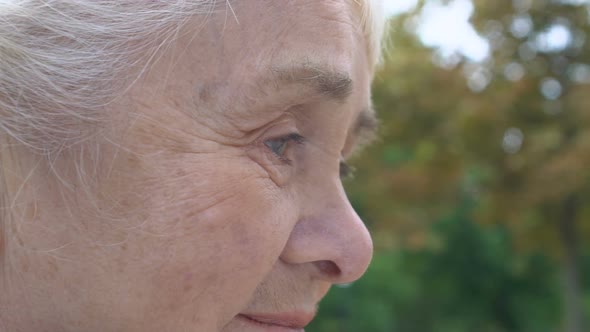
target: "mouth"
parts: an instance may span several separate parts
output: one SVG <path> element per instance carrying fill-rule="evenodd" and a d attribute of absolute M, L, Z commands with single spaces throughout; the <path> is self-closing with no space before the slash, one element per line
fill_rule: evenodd
<path fill-rule="evenodd" d="M 276 313 L 272 314 L 239 314 L 237 318 L 250 325 L 258 327 L 261 331 L 268 332 L 304 332 L 304 328 L 311 322 L 315 315 L 314 313 Z"/>

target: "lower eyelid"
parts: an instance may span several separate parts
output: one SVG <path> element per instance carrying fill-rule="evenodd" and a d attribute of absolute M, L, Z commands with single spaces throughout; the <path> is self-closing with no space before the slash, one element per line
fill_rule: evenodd
<path fill-rule="evenodd" d="M 248 154 L 251 160 L 257 164 L 268 174 L 268 178 L 274 182 L 276 186 L 281 187 L 286 185 L 293 174 L 293 167 L 278 159 L 276 155 L 263 144 L 257 144 L 255 148 L 248 150 Z"/>
<path fill-rule="evenodd" d="M 287 138 L 290 140 L 298 144 L 304 144 L 306 140 L 305 141 L 305 137 L 297 133 L 292 133 L 287 136 Z"/>

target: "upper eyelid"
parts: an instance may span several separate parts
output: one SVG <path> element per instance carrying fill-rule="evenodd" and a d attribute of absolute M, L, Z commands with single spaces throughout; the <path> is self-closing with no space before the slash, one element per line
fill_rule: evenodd
<path fill-rule="evenodd" d="M 299 130 L 297 125 L 292 116 L 283 116 L 278 119 L 268 124 L 257 133 L 252 141 L 258 144 L 270 140 L 274 140 L 284 138 L 291 135 L 295 134 L 299 135 Z"/>
<path fill-rule="evenodd" d="M 291 133 L 287 135 L 282 138 L 285 138 L 296 143 L 301 144 L 305 143 L 305 137 L 297 133 Z"/>

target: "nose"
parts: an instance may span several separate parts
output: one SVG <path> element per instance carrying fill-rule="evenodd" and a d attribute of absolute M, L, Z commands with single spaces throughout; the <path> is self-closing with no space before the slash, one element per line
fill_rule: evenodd
<path fill-rule="evenodd" d="M 316 277 L 327 280 L 333 283 L 349 283 L 355 281 L 363 275 L 369 265 L 373 251 L 373 245 L 369 232 L 360 218 L 352 207 L 341 185 L 337 189 L 337 195 L 332 195 L 333 199 L 315 199 L 307 205 L 309 208 L 306 214 L 296 224 L 281 255 L 281 261 L 292 264 L 311 264 Z"/>

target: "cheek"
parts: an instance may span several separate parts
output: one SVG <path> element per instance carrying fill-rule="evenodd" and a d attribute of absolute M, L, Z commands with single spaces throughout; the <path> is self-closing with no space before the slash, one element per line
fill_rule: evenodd
<path fill-rule="evenodd" d="M 185 317 L 193 317 L 197 312 L 204 317 L 215 317 L 218 322 L 230 319 L 247 304 L 254 290 L 272 268 L 282 251 L 296 220 L 296 210 L 287 192 L 278 188 L 259 167 L 248 158 L 217 153 L 203 156 L 195 155 L 162 157 L 145 163 L 151 165 L 134 180 L 136 190 L 145 194 L 139 205 L 128 207 L 127 212 L 142 210 L 129 216 L 137 226 L 127 244 L 146 258 L 129 274 L 142 273 L 141 277 L 152 287 L 152 297 L 149 301 L 159 307 L 149 310 L 169 312 L 174 315 L 185 311 Z"/>

